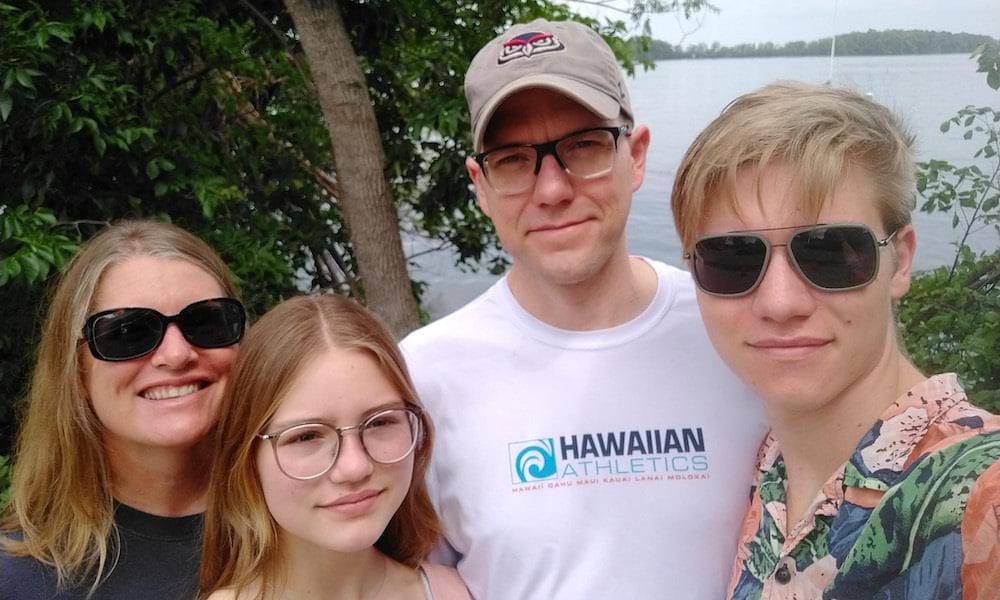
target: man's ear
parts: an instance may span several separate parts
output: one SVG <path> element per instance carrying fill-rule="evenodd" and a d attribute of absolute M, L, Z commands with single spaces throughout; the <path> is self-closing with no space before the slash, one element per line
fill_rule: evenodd
<path fill-rule="evenodd" d="M 485 188 L 488 184 L 485 179 L 485 176 L 480 166 L 473 157 L 466 157 L 466 165 L 469 176 L 473 183 L 476 192 L 477 202 L 481 210 L 487 217 L 492 218 L 489 203 L 488 195 Z"/>
<path fill-rule="evenodd" d="M 650 138 L 649 128 L 644 125 L 639 125 L 632 132 L 628 138 L 628 142 L 632 161 L 632 191 L 635 192 L 641 187 L 643 180 L 646 166 L 647 154 Z"/>
<path fill-rule="evenodd" d="M 898 302 L 909 290 L 912 270 L 916 247 L 916 235 L 912 224 L 907 224 L 899 229 L 893 239 L 894 257 L 893 265 L 894 269 L 890 286 L 891 296 L 894 302 Z"/>

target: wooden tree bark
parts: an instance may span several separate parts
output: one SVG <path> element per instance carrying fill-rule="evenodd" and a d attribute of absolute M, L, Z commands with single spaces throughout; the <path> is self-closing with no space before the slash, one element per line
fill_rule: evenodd
<path fill-rule="evenodd" d="M 286 0 L 285 4 L 293 20 L 310 68 L 333 148 L 337 179 L 341 193 L 337 200 L 349 231 L 367 306 L 380 315 L 398 338 L 419 326 L 417 306 L 412 291 L 399 231 L 398 216 L 385 174 L 385 156 L 366 81 L 335 0 Z"/>

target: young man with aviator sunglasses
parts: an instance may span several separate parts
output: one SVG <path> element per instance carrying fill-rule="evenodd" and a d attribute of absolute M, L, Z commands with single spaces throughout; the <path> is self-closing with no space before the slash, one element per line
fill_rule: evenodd
<path fill-rule="evenodd" d="M 650 131 L 635 121 L 624 80 L 609 46 L 593 31 L 579 23 L 538 21 L 517 25 L 490 42 L 475 57 L 465 77 L 476 154 L 466 161 L 480 207 L 493 223 L 513 265 L 505 277 L 469 305 L 408 337 L 402 344 L 416 385 L 436 428 L 436 443 L 427 483 L 444 525 L 448 553 L 476 598 L 514 599 L 649 598 L 717 599 L 722 595 L 750 482 L 753 452 L 766 430 L 759 405 L 714 354 L 697 314 L 692 281 L 684 271 L 628 254 L 625 227 L 633 192 L 642 184 Z"/>
<path fill-rule="evenodd" d="M 912 138 L 888 110 L 855 92 L 780 82 L 738 98 L 694 141 L 679 169 L 673 192 L 673 213 L 698 289 L 698 302 L 713 344 L 732 369 L 762 397 L 772 427 L 759 452 L 754 489 L 728 591 L 729 598 L 935 598 L 994 599 L 1000 586 L 1000 419 L 969 404 L 954 373 L 925 377 L 907 358 L 897 336 L 894 305 L 908 290 L 916 240 L 910 217 L 913 189 Z"/>

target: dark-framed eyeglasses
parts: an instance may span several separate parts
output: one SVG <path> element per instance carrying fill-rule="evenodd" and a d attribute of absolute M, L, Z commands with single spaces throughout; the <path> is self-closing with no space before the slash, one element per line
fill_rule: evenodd
<path fill-rule="evenodd" d="M 332 469 L 338 457 L 345 433 L 354 432 L 358 434 L 362 446 L 370 459 L 379 464 L 394 464 L 406 459 L 416 448 L 422 432 L 422 412 L 417 406 L 384 409 L 367 416 L 359 425 L 338 427 L 322 422 L 294 424 L 275 432 L 259 434 L 255 437 L 270 442 L 277 466 L 284 475 L 297 480 L 309 480 L 321 477 Z"/>
<path fill-rule="evenodd" d="M 533 187 L 545 156 L 552 154 L 561 168 L 578 178 L 591 179 L 610 173 L 615 161 L 619 138 L 622 134 L 629 135 L 629 126 L 591 128 L 577 131 L 558 139 L 538 144 L 515 144 L 498 147 L 474 155 L 474 159 L 480 166 L 489 184 L 498 192 L 504 194 L 515 194 L 523 192 Z"/>
<path fill-rule="evenodd" d="M 161 344 L 168 326 L 172 323 L 176 324 L 183 336 L 191 345 L 202 348 L 219 348 L 233 345 L 240 341 L 245 330 L 246 316 L 243 306 L 239 301 L 231 298 L 213 298 L 192 303 L 175 315 L 166 316 L 151 308 L 131 307 L 112 309 L 96 313 L 87 318 L 82 333 L 94 358 L 105 361 L 126 361 L 144 356 L 154 351 Z"/>
<path fill-rule="evenodd" d="M 880 240 L 866 224 L 823 224 L 740 231 L 703 237 L 696 242 L 692 251 L 684 254 L 684 258 L 691 260 L 693 277 L 700 289 L 711 295 L 734 297 L 749 294 L 760 284 L 768 267 L 772 248 L 786 245 L 792 263 L 805 281 L 818 290 L 833 292 L 851 290 L 867 286 L 877 277 L 880 262 L 879 249 L 889 244 L 899 230 L 895 230 Z M 756 232 L 787 230 L 794 230 L 787 244 L 774 244 Z"/>

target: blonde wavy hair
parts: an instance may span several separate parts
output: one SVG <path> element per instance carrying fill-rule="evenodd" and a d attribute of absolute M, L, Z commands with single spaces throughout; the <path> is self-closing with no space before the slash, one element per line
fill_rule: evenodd
<path fill-rule="evenodd" d="M 889 109 L 854 91 L 788 81 L 771 84 L 737 98 L 699 134 L 684 156 L 675 179 L 672 194 L 673 218 L 685 252 L 691 250 L 711 203 L 727 202 L 737 216 L 741 214 L 734 192 L 737 175 L 746 167 L 755 171 L 758 190 L 761 176 L 770 164 L 781 163 L 791 166 L 796 173 L 804 207 L 817 214 L 833 194 L 837 186 L 851 169 L 859 169 L 873 185 L 886 231 L 894 231 L 910 222 L 914 199 L 913 136 Z"/>
<path fill-rule="evenodd" d="M 278 594 L 281 576 L 277 528 L 265 501 L 255 459 L 256 437 L 270 421 L 306 362 L 331 347 L 358 350 L 372 357 L 406 402 L 419 407 L 417 395 L 400 352 L 389 331 L 372 313 L 354 301 L 331 293 L 291 298 L 269 311 L 249 330 L 240 348 L 221 407 L 221 415 L 213 449 L 213 466 L 205 521 L 200 586 L 203 596 L 224 588 L 234 588 L 236 596 L 254 589 L 260 599 Z M 415 567 L 427 556 L 440 536 L 440 524 L 423 481 L 434 439 L 430 420 L 423 416 L 423 435 L 415 451 L 412 481 L 404 500 L 375 545 L 384 554 L 404 564 Z"/>
<path fill-rule="evenodd" d="M 119 550 L 113 519 L 114 513 L 113 484 L 102 444 L 102 427 L 91 406 L 81 379 L 81 352 L 89 351 L 81 343 L 81 333 L 105 271 L 138 255 L 183 259 L 211 274 L 230 298 L 240 298 L 229 270 L 217 253 L 202 240 L 175 225 L 150 221 L 124 221 L 109 226 L 87 242 L 65 268 L 52 294 L 27 395 L 26 410 L 17 436 L 10 500 L 0 520 L 1 546 L 11 556 L 30 557 L 54 569 L 60 587 L 88 585 L 92 594 L 116 564 Z"/>

